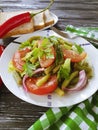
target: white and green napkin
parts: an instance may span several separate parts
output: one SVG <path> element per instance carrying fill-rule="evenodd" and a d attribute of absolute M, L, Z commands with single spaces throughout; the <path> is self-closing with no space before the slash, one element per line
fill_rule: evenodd
<path fill-rule="evenodd" d="M 98 40 L 98 27 L 76 27 L 72 25 L 67 25 L 65 30 L 73 33 L 80 36 L 85 36 L 89 38 L 93 38 Z"/>
<path fill-rule="evenodd" d="M 54 108 L 49 108 L 49 110 L 42 115 L 30 128 L 27 129 L 30 130 L 98 130 L 98 90 L 95 94 L 88 99 L 83 102 L 79 103 L 79 104 L 68 107 Z M 73 25 L 69 25 L 66 27 L 66 31 L 68 31 L 80 36 L 85 36 L 90 37 L 96 39 L 98 39 L 98 28 L 92 27 L 94 28 L 88 27 L 81 27 L 79 28 L 71 26 Z"/>
<path fill-rule="evenodd" d="M 68 32 L 69 32 L 78 36 L 83 36 L 87 38 L 85 39 L 90 39 L 88 38 L 92 39 L 91 41 L 92 45 L 94 45 L 97 49 L 98 47 L 98 43 L 92 42 L 93 39 L 94 40 L 98 40 L 98 27 L 76 27 L 71 25 L 67 25 L 66 29 L 64 30 Z"/>

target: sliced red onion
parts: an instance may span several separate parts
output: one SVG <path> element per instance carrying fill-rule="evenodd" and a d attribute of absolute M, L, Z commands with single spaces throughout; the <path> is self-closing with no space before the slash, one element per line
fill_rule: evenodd
<path fill-rule="evenodd" d="M 35 70 L 34 73 L 35 74 L 39 73 L 44 71 L 44 68 L 39 68 Z"/>
<path fill-rule="evenodd" d="M 25 91 L 28 91 L 25 83 L 26 79 L 30 76 L 26 75 L 23 77 L 22 85 L 23 83 L 23 87 Z M 39 68 L 35 70 L 34 73 L 35 74 L 39 73 L 44 71 L 44 68 Z"/>
<path fill-rule="evenodd" d="M 86 85 L 87 83 L 87 77 L 85 71 L 86 70 L 81 70 L 79 73 L 79 80 L 77 84 L 72 88 L 65 88 L 66 91 L 79 91 L 83 89 Z"/>
<path fill-rule="evenodd" d="M 25 83 L 26 79 L 30 76 L 26 75 L 23 77 L 23 78 L 22 82 L 24 90 L 27 92 L 28 91 Z"/>

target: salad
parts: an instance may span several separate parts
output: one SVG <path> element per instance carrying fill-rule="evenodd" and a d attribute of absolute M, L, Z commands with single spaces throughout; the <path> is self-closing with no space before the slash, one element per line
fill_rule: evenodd
<path fill-rule="evenodd" d="M 81 90 L 85 87 L 87 86 L 89 79 L 91 79 L 93 75 L 93 71 L 92 68 L 87 60 L 87 54 L 81 46 L 75 43 L 72 43 L 63 39 L 59 37 L 53 36 L 46 37 L 38 36 L 33 36 L 20 44 L 19 48 L 14 54 L 12 59 L 9 64 L 9 70 L 12 72 L 17 84 L 23 86 L 24 89 L 28 92 L 38 95 L 42 95 L 54 92 L 61 96 L 68 92 L 80 91 Z"/>

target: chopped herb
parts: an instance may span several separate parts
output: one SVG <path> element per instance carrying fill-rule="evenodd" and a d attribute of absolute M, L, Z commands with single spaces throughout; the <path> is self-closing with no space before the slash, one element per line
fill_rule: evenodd
<path fill-rule="evenodd" d="M 31 44 L 28 40 L 26 41 L 21 43 L 19 49 L 21 49 L 25 48 L 29 46 L 30 48 Z"/>
<path fill-rule="evenodd" d="M 43 57 L 45 55 L 47 60 L 49 58 L 54 58 L 54 56 L 51 52 L 51 48 L 49 48 L 53 46 L 53 45 L 49 40 L 48 38 L 44 38 L 39 48 L 39 57 Z"/>
<path fill-rule="evenodd" d="M 50 36 L 49 38 L 52 43 L 54 44 L 58 43 L 58 38 L 55 36 Z"/>
<path fill-rule="evenodd" d="M 36 68 L 36 66 L 29 62 L 26 62 L 23 67 L 26 74 L 31 77 L 33 74 L 33 72 Z"/>
<path fill-rule="evenodd" d="M 37 58 L 37 56 L 38 58 L 40 51 L 41 53 L 40 48 L 35 47 L 33 50 L 33 54 L 34 58 Z"/>

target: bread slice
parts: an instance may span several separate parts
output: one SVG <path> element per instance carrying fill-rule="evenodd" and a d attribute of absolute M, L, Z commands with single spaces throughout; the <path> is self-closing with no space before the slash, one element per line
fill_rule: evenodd
<path fill-rule="evenodd" d="M 33 19 L 31 19 L 31 21 L 27 23 L 21 25 L 13 29 L 6 34 L 5 37 L 8 37 L 14 35 L 18 35 L 32 32 L 34 31 L 34 26 Z M 22 13 L 26 12 L 28 11 L 17 11 L 13 12 L 1 12 L 0 15 L 0 25 L 4 23 L 5 21 L 14 16 Z"/>
<path fill-rule="evenodd" d="M 34 26 L 34 30 L 39 30 L 45 27 L 44 17 L 44 13 L 42 13 L 44 12 L 40 13 L 34 16 L 33 18 Z M 36 13 L 42 10 L 35 10 L 37 11 L 33 11 L 33 13 Z"/>
<path fill-rule="evenodd" d="M 23 24 L 18 27 L 17 27 L 14 29 L 8 32 L 5 36 L 6 37 L 12 36 L 13 35 L 17 35 L 29 33 L 34 32 L 33 21 L 32 19 L 29 23 L 27 23 Z"/>
<path fill-rule="evenodd" d="M 53 24 L 54 22 L 54 20 L 49 10 L 46 10 L 44 13 L 44 18 L 45 26 L 48 26 Z"/>

